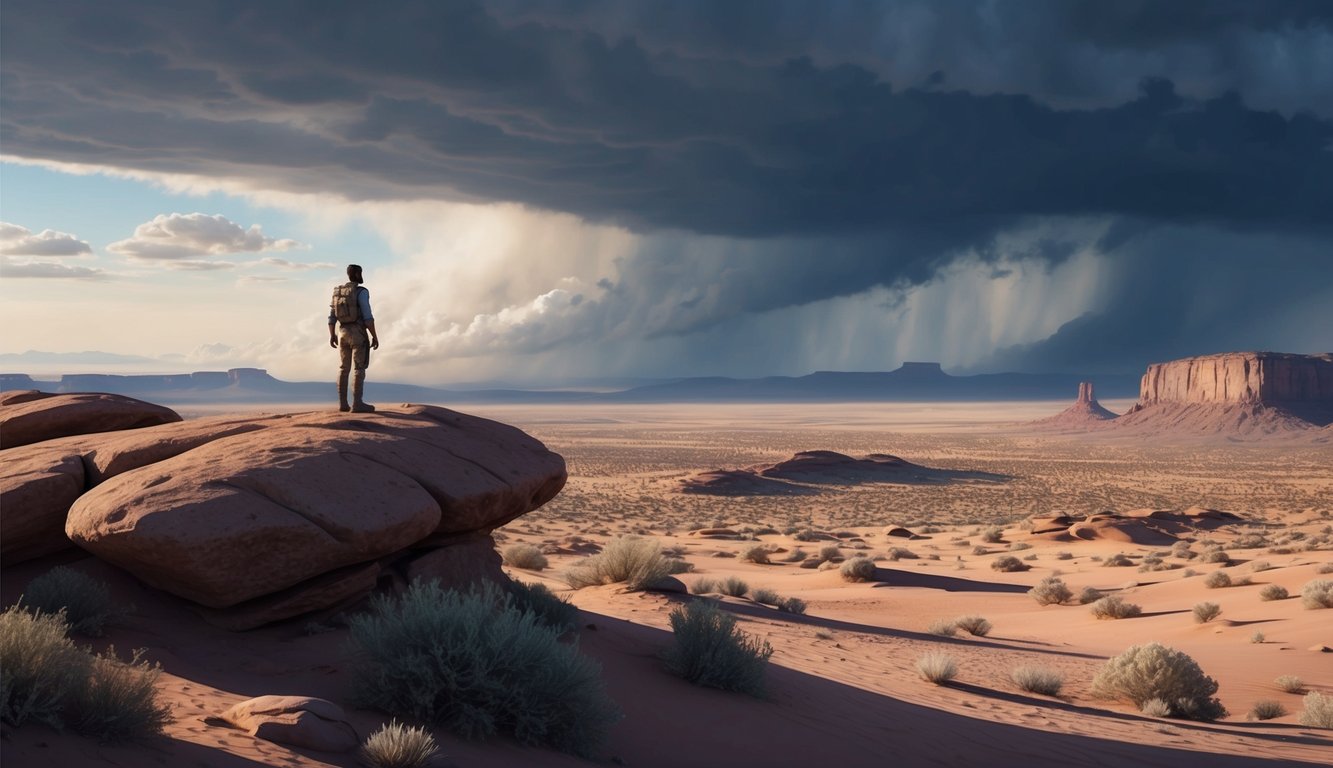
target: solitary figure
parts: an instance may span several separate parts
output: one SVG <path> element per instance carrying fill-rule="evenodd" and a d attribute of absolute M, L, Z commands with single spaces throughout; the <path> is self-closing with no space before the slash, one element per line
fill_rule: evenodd
<path fill-rule="evenodd" d="M 347 268 L 348 283 L 335 287 L 328 319 L 331 346 L 340 351 L 340 365 L 338 381 L 339 411 L 346 412 L 366 413 L 375 411 L 375 407 L 363 401 L 365 373 L 369 363 L 370 350 L 378 348 L 379 344 L 367 288 L 363 286 L 362 267 L 351 263 Z M 353 404 L 348 403 L 348 378 L 352 369 L 356 372 L 352 380 Z M 335 333 L 335 322 L 341 334 Z"/>

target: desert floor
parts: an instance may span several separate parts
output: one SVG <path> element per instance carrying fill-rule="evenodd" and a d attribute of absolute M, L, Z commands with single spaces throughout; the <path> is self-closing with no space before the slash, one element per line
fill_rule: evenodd
<path fill-rule="evenodd" d="M 1304 610 L 1299 589 L 1333 567 L 1333 445 L 1292 442 L 1238 443 L 1132 439 L 1031 433 L 1010 424 L 1056 413 L 1064 403 L 905 405 L 476 406 L 459 408 L 520 426 L 566 457 L 571 480 L 557 500 L 496 532 L 500 550 L 523 541 L 546 549 L 551 566 L 540 572 L 508 569 L 516 579 L 542 582 L 566 595 L 582 610 L 579 647 L 601 664 L 608 691 L 624 712 L 599 763 L 634 766 L 983 765 L 991 766 L 1333 764 L 1333 734 L 1297 724 L 1302 695 L 1278 690 L 1274 678 L 1295 674 L 1312 690 L 1333 695 L 1333 610 Z M 4 765 L 355 766 L 355 757 L 294 750 L 205 724 L 200 719 L 252 695 L 297 693 L 348 702 L 345 629 L 314 633 L 301 620 L 236 636 L 210 628 L 178 601 L 145 588 L 108 566 L 71 554 L 6 570 L 2 598 L 11 605 L 28 579 L 63 559 L 107 580 L 116 596 L 136 609 L 96 647 L 142 648 L 164 667 L 163 690 L 176 711 L 169 738 L 148 746 L 106 747 L 32 725 L 4 734 Z M 609 539 L 628 534 L 653 538 L 688 564 L 682 583 L 739 577 L 752 597 L 713 596 L 774 649 L 764 700 L 694 687 L 664 673 L 659 654 L 671 642 L 668 615 L 687 595 L 625 591 L 613 585 L 568 591 L 560 574 Z M 679 482 L 700 471 L 775 462 L 812 449 L 894 454 L 921 465 L 1004 474 L 1006 482 L 936 485 L 826 486 L 813 495 L 769 497 L 683 495 Z M 1094 699 L 1089 684 L 1107 657 L 1149 640 L 1181 649 L 1220 683 L 1219 697 L 1232 714 L 1214 724 L 1151 718 L 1127 703 Z M 1029 517 L 1192 507 L 1230 511 L 1242 519 L 1175 532 L 1197 553 L 1216 541 L 1231 561 L 1206 564 L 1170 554 L 1174 539 L 1134 524 L 1101 530 L 1090 541 L 1030 532 Z M 445 766 L 580 765 L 587 761 L 498 740 L 474 744 L 438 731 Z M 1140 617 L 1098 621 L 1084 605 L 1039 606 L 1025 591 L 1056 572 L 1076 593 L 1089 586 L 1142 606 Z M 874 580 L 849 584 L 838 571 L 785 562 L 799 548 L 812 556 L 830 546 L 878 561 Z M 1023 692 L 1009 677 L 1022 664 L 1063 672 L 1065 684 L 1058 698 Z M 944 687 L 920 680 L 914 662 L 929 651 L 943 651 L 958 661 L 958 678 Z M 932 635 L 932 624 L 966 615 L 984 616 L 994 627 L 985 637 Z M 805 615 L 785 613 L 751 599 L 758 588 L 806 601 Z M 1289 714 L 1263 722 L 1246 719 L 1252 705 L 1264 699 L 1281 702 Z M 1196 624 L 1191 607 L 1205 600 L 1222 606 L 1218 619 Z M 1027 571 L 1001 573 L 990 564 L 1006 554 L 1023 559 Z M 770 565 L 746 561 L 739 555 L 759 543 L 772 550 Z M 1218 569 L 1245 585 L 1208 589 L 1203 580 Z M 375 712 L 352 712 L 363 735 L 387 719 Z M 1263 602 L 1258 593 L 1268 583 L 1285 586 L 1293 597 Z M 1150 553 L 1164 554 L 1162 570 L 1140 570 Z M 1004 529 L 1000 542 L 982 541 L 991 525 Z M 923 538 L 889 536 L 892 527 L 906 527 Z M 1116 553 L 1128 556 L 1128 566 L 1104 565 Z"/>

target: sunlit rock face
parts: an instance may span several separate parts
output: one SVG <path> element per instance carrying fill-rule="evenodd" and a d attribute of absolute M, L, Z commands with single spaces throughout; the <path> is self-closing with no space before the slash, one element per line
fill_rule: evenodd
<path fill-rule="evenodd" d="M 1161 403 L 1333 403 L 1333 354 L 1303 355 L 1263 352 L 1241 352 L 1195 357 L 1150 365 L 1141 381 L 1139 404 L 1144 406 Z"/>

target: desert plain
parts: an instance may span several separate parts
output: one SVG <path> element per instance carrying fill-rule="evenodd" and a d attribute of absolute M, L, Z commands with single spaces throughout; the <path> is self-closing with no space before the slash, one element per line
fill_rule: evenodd
<path fill-rule="evenodd" d="M 566 458 L 570 480 L 555 500 L 494 532 L 499 550 L 534 544 L 549 560 L 541 571 L 505 565 L 511 578 L 547 585 L 579 607 L 578 647 L 601 665 L 607 690 L 623 712 L 598 763 L 629 766 L 1130 765 L 1313 765 L 1333 763 L 1333 737 L 1297 721 L 1305 691 L 1333 692 L 1333 611 L 1304 609 L 1300 589 L 1333 569 L 1333 446 L 1318 439 L 1231 440 L 1040 431 L 1024 426 L 1066 404 L 1064 403 L 552 405 L 450 407 L 518 426 Z M 164 669 L 160 688 L 175 717 L 164 738 L 146 746 L 106 746 L 36 725 L 5 732 L 5 766 L 99 765 L 152 766 L 356 765 L 356 757 L 293 749 L 202 721 L 249 697 L 275 693 L 347 700 L 346 626 L 340 613 L 233 634 L 208 625 L 182 603 L 75 549 L 6 570 L 2 598 L 12 605 L 29 579 L 62 562 L 105 580 L 130 613 L 92 646 L 141 649 Z M 671 641 L 670 611 L 698 595 L 597 586 L 571 590 L 562 576 L 581 559 L 622 535 L 652 539 L 679 562 L 676 580 L 737 616 L 741 630 L 773 647 L 763 698 L 696 687 L 665 673 L 660 655 Z M 1229 716 L 1210 723 L 1150 717 L 1128 702 L 1094 698 L 1090 681 L 1110 656 L 1151 640 L 1182 650 L 1216 680 Z M 685 493 L 686 481 L 711 470 L 769 466 L 813 450 L 898 456 L 917 465 L 959 473 L 949 482 L 795 482 L 795 492 L 772 495 Z M 441 766 L 574 766 L 589 761 L 500 739 L 472 743 L 436 728 Z M 1133 618 L 1097 619 L 1084 604 L 1040 605 L 1027 591 L 1051 575 L 1060 577 L 1076 595 L 1088 587 L 1142 607 Z M 1015 667 L 1042 667 L 1064 678 L 1058 696 L 1026 692 L 1011 679 Z M 921 679 L 916 660 L 935 651 L 954 659 L 958 675 L 944 686 Z M 867 581 L 847 581 L 838 564 L 860 555 L 875 562 Z M 349 710 L 363 736 L 388 719 L 378 712 Z M 1286 713 L 1263 721 L 1247 718 L 1257 701 L 1276 701 Z M 965 616 L 983 617 L 990 629 L 977 635 L 947 626 Z M 776 609 L 770 595 L 803 601 L 803 614 Z M 218 406 L 180 408 L 186 418 L 229 412 Z M 1216 602 L 1221 614 L 1198 623 L 1193 607 Z M 1291 597 L 1267 601 L 1259 595 L 1270 584 L 1282 585 Z M 997 571 L 993 562 L 1017 557 L 1023 570 Z M 1074 526 L 1066 519 L 1108 514 L 1117 516 Z M 1282 675 L 1301 678 L 1294 692 L 1277 686 Z M 1216 572 L 1226 572 L 1233 586 L 1209 587 Z"/>

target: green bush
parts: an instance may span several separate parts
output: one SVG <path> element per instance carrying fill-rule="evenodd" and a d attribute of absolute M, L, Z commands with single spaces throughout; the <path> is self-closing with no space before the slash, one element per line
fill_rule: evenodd
<path fill-rule="evenodd" d="M 119 661 L 112 646 L 104 656 L 92 658 L 92 672 L 78 696 L 69 706 L 75 731 L 105 743 L 121 743 L 161 734 L 166 724 L 172 721 L 170 706 L 157 702 L 156 687 L 162 668 L 142 659 L 142 649 L 134 651 L 130 662 Z"/>
<path fill-rule="evenodd" d="M 671 568 L 667 558 L 663 556 L 659 543 L 655 540 L 624 536 L 610 541 L 601 552 L 583 560 L 570 569 L 565 575 L 567 583 L 575 589 L 624 582 L 629 590 L 642 590 L 652 583 L 669 575 Z"/>
<path fill-rule="evenodd" d="M 1063 581 L 1058 576 L 1047 576 L 1027 592 L 1039 605 L 1062 604 L 1072 599 L 1073 593 Z"/>
<path fill-rule="evenodd" d="M 363 762 L 372 768 L 423 768 L 438 750 L 436 742 L 425 728 L 405 726 L 394 720 L 372 733 L 367 739 L 360 752 Z"/>
<path fill-rule="evenodd" d="M 1302 590 L 1302 604 L 1307 609 L 1322 609 L 1333 608 L 1333 580 L 1315 580 L 1305 584 Z"/>
<path fill-rule="evenodd" d="M 1206 676 L 1196 662 L 1183 652 L 1154 643 L 1131 647 L 1106 663 L 1093 680 L 1092 693 L 1099 698 L 1128 700 L 1141 707 L 1150 699 L 1159 699 L 1167 703 L 1173 717 L 1210 721 L 1226 715 L 1226 710 L 1215 696 L 1218 688 L 1216 681 Z"/>
<path fill-rule="evenodd" d="M 720 610 L 710 601 L 695 600 L 672 611 L 670 619 L 674 634 L 674 644 L 666 654 L 667 670 L 693 684 L 762 696 L 765 669 L 772 652 L 770 644 L 750 637 L 736 627 L 736 618 Z"/>
<path fill-rule="evenodd" d="M 359 704 L 392 714 L 440 724 L 465 738 L 483 738 L 499 732 L 510 732 L 521 743 L 543 745 L 588 757 L 604 739 L 611 724 L 619 718 L 619 712 L 604 692 L 598 663 L 578 653 L 577 646 L 559 643 L 560 631 L 543 625 L 535 613 L 514 608 L 511 598 L 489 583 L 467 592 L 443 591 L 436 582 L 414 584 L 399 597 L 375 597 L 370 612 L 351 619 L 354 688 Z"/>
<path fill-rule="evenodd" d="M 1304 697 L 1303 702 L 1304 709 L 1299 717 L 1300 724 L 1305 726 L 1326 729 L 1333 729 L 1333 695 L 1325 695 L 1312 691 Z"/>
<path fill-rule="evenodd" d="M 68 626 L 62 613 L 50 614 L 29 611 L 21 607 L 13 607 L 0 614 L 0 718 L 10 725 L 19 726 L 29 720 L 40 721 L 58 729 L 64 725 L 62 715 L 65 706 L 91 673 L 91 659 L 66 636 Z"/>
<path fill-rule="evenodd" d="M 143 661 L 138 650 L 128 664 L 117 659 L 113 648 L 104 656 L 94 656 L 74 646 L 66 635 L 68 627 L 62 614 L 44 614 L 16 606 L 0 615 L 0 719 L 16 727 L 31 719 L 58 728 L 70 727 L 78 733 L 111 744 L 159 735 L 170 718 L 170 708 L 157 702 L 156 687 L 161 668 Z"/>
<path fill-rule="evenodd" d="M 533 545 L 524 543 L 518 543 L 505 548 L 502 557 L 504 563 L 513 567 L 522 569 L 540 571 L 546 568 L 549 563 L 546 557 L 539 548 Z"/>
<path fill-rule="evenodd" d="M 1044 695 L 1057 696 L 1063 686 L 1063 677 L 1060 672 L 1046 667 L 1026 666 L 1018 666 L 1011 671 L 1011 679 L 1023 690 Z"/>
<path fill-rule="evenodd" d="M 102 636 L 104 626 L 123 612 L 114 607 L 106 584 L 68 566 L 59 566 L 32 579 L 28 584 L 20 600 L 20 604 L 49 615 L 64 611 L 66 621 L 71 631 L 95 637 Z"/>
<path fill-rule="evenodd" d="M 1136 604 L 1128 603 L 1118 596 L 1113 595 L 1100 598 L 1091 605 L 1091 612 L 1097 619 L 1119 619 L 1135 617 L 1141 615 L 1141 607 Z"/>
<path fill-rule="evenodd" d="M 877 568 L 874 562 L 868 558 L 861 556 L 849 558 L 840 565 L 840 572 L 843 579 L 850 582 L 861 582 L 873 580 L 876 576 Z"/>
<path fill-rule="evenodd" d="M 533 613 L 539 622 L 562 633 L 572 630 L 577 627 L 579 616 L 577 607 L 571 604 L 567 599 L 557 595 L 543 584 L 512 581 L 506 587 L 512 605 L 515 609 Z"/>

